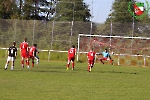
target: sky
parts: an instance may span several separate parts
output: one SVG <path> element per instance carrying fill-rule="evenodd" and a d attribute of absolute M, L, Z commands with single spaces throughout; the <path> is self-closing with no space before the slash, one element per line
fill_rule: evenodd
<path fill-rule="evenodd" d="M 103 23 L 107 20 L 106 19 L 111 12 L 110 10 L 111 10 L 112 5 L 115 0 L 84 0 L 85 3 L 89 5 L 89 8 L 93 17 L 92 20 L 94 22 L 99 23 Z M 145 5 L 146 7 L 146 0 L 135 0 L 138 1 L 143 2 Z M 150 0 L 147 0 L 149 3 L 150 5 Z"/>

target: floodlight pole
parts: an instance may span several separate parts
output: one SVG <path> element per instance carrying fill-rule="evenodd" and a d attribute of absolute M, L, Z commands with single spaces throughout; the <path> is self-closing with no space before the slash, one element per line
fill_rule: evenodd
<path fill-rule="evenodd" d="M 75 4 L 75 0 L 74 0 L 73 5 L 73 17 L 72 15 L 73 19 L 72 17 L 71 28 L 70 41 L 70 47 L 72 43 L 72 36 L 73 32 L 74 20 L 74 16 Z"/>
<path fill-rule="evenodd" d="M 111 45 L 111 41 L 112 31 L 112 15 L 111 13 L 111 18 L 110 29 L 111 27 L 110 32 L 110 44 L 109 51 L 110 51 L 112 43 Z"/>
<path fill-rule="evenodd" d="M 14 37 L 14 41 L 16 41 L 16 28 L 17 24 L 16 26 L 17 22 L 17 19 L 15 19 L 15 29 L 14 27 L 15 32 Z"/>
<path fill-rule="evenodd" d="M 93 24 L 92 20 L 93 16 L 92 16 L 91 17 L 91 24 L 90 37 L 90 42 L 89 43 L 91 43 L 91 37 L 93 28 Z M 92 15 L 93 15 L 93 0 L 92 1 Z M 89 44 L 89 45 L 90 45 L 91 44 Z"/>
<path fill-rule="evenodd" d="M 54 18 L 52 25 L 52 32 L 51 45 L 51 49 L 52 51 L 53 40 L 54 28 L 55 23 L 55 19 Z"/>
<path fill-rule="evenodd" d="M 112 37 L 112 15 L 113 17 L 112 12 L 112 7 L 110 11 L 111 11 L 110 21 L 111 19 L 110 26 L 110 44 L 109 51 L 109 53 L 112 45 L 112 41 L 111 43 L 112 40 L 111 37 L 112 39 L 111 35 Z M 112 4 L 113 6 L 113 2 L 112 0 Z"/>
<path fill-rule="evenodd" d="M 33 28 L 33 32 L 32 36 L 33 34 L 32 44 L 32 46 L 34 42 L 34 38 L 35 30 L 35 23 L 36 23 L 34 18 L 33 22 L 34 21 Z"/>
<path fill-rule="evenodd" d="M 110 51 L 112 43 L 111 45 L 111 41 L 112 31 L 112 8 L 111 11 L 111 18 L 110 29 L 111 27 L 110 32 L 110 46 L 109 51 Z"/>

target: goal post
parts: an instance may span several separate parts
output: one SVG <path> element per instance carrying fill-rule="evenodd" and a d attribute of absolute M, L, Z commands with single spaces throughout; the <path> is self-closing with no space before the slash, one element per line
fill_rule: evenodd
<path fill-rule="evenodd" d="M 95 52 L 99 53 L 103 51 L 107 48 L 111 54 L 111 52 L 115 52 L 112 55 L 116 62 L 116 65 L 126 65 L 126 63 L 129 63 L 129 65 L 134 65 L 138 64 L 140 66 L 145 66 L 150 65 L 148 61 L 149 60 L 150 52 L 150 38 L 148 37 L 136 37 L 118 36 L 114 36 L 98 35 L 80 34 L 78 36 L 78 40 L 77 57 L 77 61 L 79 61 L 81 53 L 82 54 L 84 54 L 88 52 L 91 47 L 93 48 Z M 122 64 L 123 63 L 125 64 Z"/>

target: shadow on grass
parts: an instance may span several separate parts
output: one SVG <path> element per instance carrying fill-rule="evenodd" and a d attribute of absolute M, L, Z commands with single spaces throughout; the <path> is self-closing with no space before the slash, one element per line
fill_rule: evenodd
<path fill-rule="evenodd" d="M 81 69 L 76 69 L 72 71 L 70 67 L 68 71 L 65 70 L 67 69 L 61 66 L 53 67 L 49 66 L 51 67 L 44 67 L 43 69 L 41 68 L 35 68 L 37 67 L 33 68 L 28 68 L 30 69 L 26 68 L 22 68 L 18 69 L 19 68 L 12 70 L 9 69 L 9 68 L 6 70 L 3 69 L 5 68 L 0 68 L 0 70 L 8 71 L 12 71 L 16 72 L 21 71 L 19 72 L 23 71 L 22 72 L 24 71 L 33 72 L 38 72 L 45 73 L 43 72 L 47 73 L 45 72 L 50 73 L 65 73 L 72 72 L 76 73 L 81 71 L 85 71 L 89 72 L 87 70 Z M 140 74 L 136 72 L 130 72 L 116 71 L 111 70 L 113 71 L 98 71 L 94 70 L 89 73 L 106 73 L 121 74 Z"/>
<path fill-rule="evenodd" d="M 64 71 L 60 70 L 37 70 L 31 69 L 33 70 L 28 69 L 24 69 L 26 70 L 22 69 L 10 70 L 8 69 L 6 70 L 2 69 L 5 71 L 19 72 L 33 72 L 46 73 L 65 73 L 65 69 Z"/>
<path fill-rule="evenodd" d="M 128 72 L 116 71 L 94 71 L 92 72 L 103 73 L 108 73 L 121 74 L 137 74 L 139 73 L 133 72 Z"/>
<path fill-rule="evenodd" d="M 34 72 L 47 73 L 66 73 L 62 71 L 57 71 L 59 70 L 55 71 L 57 70 L 31 70 Z"/>

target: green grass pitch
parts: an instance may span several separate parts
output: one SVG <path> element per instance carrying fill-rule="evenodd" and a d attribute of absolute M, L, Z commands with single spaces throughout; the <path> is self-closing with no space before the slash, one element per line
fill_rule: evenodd
<path fill-rule="evenodd" d="M 104 65 L 101 64 L 97 62 L 90 73 L 87 70 L 87 62 L 85 63 L 75 63 L 75 70 L 73 71 L 72 72 L 71 67 L 67 72 L 66 69 L 66 63 L 68 62 L 58 61 L 40 61 L 40 64 L 34 66 L 36 67 L 28 69 L 25 67 L 26 68 L 21 68 L 20 60 L 18 58 L 15 63 L 15 67 L 13 71 L 10 70 L 10 63 L 7 70 L 4 70 L 4 67 L 6 59 L 0 59 L 0 91 L 1 89 L 0 96 L 0 100 L 149 100 L 150 98 L 150 69 L 148 68 L 122 66 Z"/>

